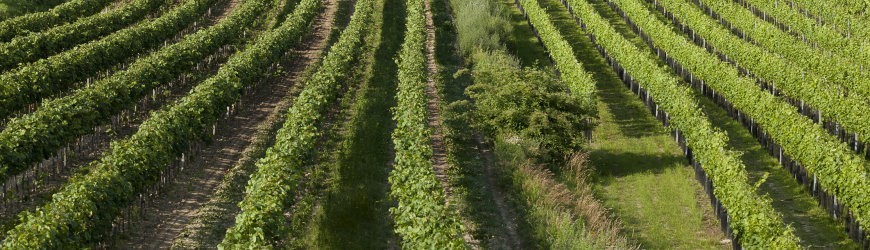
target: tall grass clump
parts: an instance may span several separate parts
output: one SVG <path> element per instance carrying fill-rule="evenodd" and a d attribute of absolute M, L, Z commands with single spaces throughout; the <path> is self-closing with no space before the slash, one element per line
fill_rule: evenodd
<path fill-rule="evenodd" d="M 513 28 L 508 20 L 508 16 L 505 11 L 503 5 L 490 1 L 475 1 L 453 1 L 457 34 L 458 46 L 465 56 L 469 56 L 474 51 L 490 51 L 503 49 L 502 38 L 503 34 L 509 34 Z"/>

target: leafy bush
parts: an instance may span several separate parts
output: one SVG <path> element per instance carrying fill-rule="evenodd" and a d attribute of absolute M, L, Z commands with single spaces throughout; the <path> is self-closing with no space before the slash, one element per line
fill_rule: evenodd
<path fill-rule="evenodd" d="M 474 84 L 467 89 L 467 94 L 475 100 L 475 115 L 481 130 L 493 135 L 500 134 L 516 137 L 529 146 L 528 150 L 543 162 L 558 162 L 564 159 L 565 155 L 579 148 L 583 141 L 581 131 L 588 129 L 592 124 L 588 123 L 589 110 L 585 109 L 578 98 L 568 92 L 568 88 L 550 73 L 537 69 L 529 68 L 521 69 L 515 59 L 503 53 L 492 52 L 475 54 L 476 63 L 473 67 Z"/>

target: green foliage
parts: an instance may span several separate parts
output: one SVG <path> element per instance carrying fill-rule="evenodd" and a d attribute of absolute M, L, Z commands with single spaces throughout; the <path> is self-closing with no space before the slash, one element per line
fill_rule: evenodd
<path fill-rule="evenodd" d="M 63 23 L 72 21 L 78 18 L 97 13 L 115 0 L 73 0 L 60 5 L 48 11 L 28 14 L 10 19 L 0 22 L 0 41 L 8 41 L 16 36 L 32 32 L 40 31 Z"/>
<path fill-rule="evenodd" d="M 820 185 L 848 207 L 860 224 L 867 224 L 870 218 L 870 182 L 865 160 L 851 152 L 847 145 L 825 131 L 822 127 L 795 111 L 794 107 L 775 96 L 756 87 L 753 79 L 740 76 L 739 72 L 702 48 L 691 45 L 689 41 L 669 29 L 655 23 L 654 19 L 648 19 L 649 14 L 643 5 L 633 0 L 618 0 L 620 7 L 642 26 L 657 47 L 661 48 L 693 74 L 698 79 L 704 80 L 711 88 L 724 97 L 735 107 L 761 126 L 777 144 L 781 146 L 785 154 L 790 156 L 806 168 L 808 175 L 816 177 Z M 750 223 L 743 231 L 755 229 Z"/>
<path fill-rule="evenodd" d="M 597 116 L 595 111 L 597 103 L 595 97 L 595 83 L 589 73 L 585 71 L 575 56 L 573 48 L 565 40 L 550 20 L 546 11 L 540 6 L 536 0 L 519 0 L 528 19 L 537 31 L 540 38 L 555 62 L 555 66 L 559 70 L 560 78 L 569 88 L 572 95 L 576 96 L 586 114 L 593 117 Z"/>
<path fill-rule="evenodd" d="M 438 66 L 433 78 L 439 98 L 438 106 L 441 120 L 440 132 L 443 136 L 446 167 L 443 172 L 450 192 L 447 198 L 452 208 L 459 213 L 465 235 L 471 237 L 480 248 L 496 248 L 501 245 L 511 245 L 510 240 L 520 245 L 521 239 L 509 239 L 510 232 L 505 220 L 498 212 L 499 207 L 493 205 L 497 200 L 490 187 L 496 182 L 488 177 L 488 166 L 481 154 L 478 142 L 478 131 L 472 127 L 471 112 L 473 105 L 465 94 L 465 90 L 471 83 L 470 74 L 455 74 L 463 70 L 463 56 L 459 50 L 456 23 L 490 14 L 468 15 L 458 18 L 451 13 L 449 0 L 431 0 L 431 10 L 435 31 L 435 58 Z M 454 1 L 457 7 L 452 8 L 456 12 L 462 12 L 464 8 L 473 8 L 480 3 L 492 7 L 500 7 L 504 5 L 493 5 L 487 0 L 479 1 Z M 490 22 L 507 22 L 508 16 L 489 17 L 501 20 L 490 19 Z"/>
<path fill-rule="evenodd" d="M 30 13 L 47 11 L 61 4 L 69 1 L 63 0 L 0 0 L 0 21 Z"/>
<path fill-rule="evenodd" d="M 870 65 L 870 52 L 864 45 L 853 42 L 837 43 L 836 39 L 828 38 L 828 42 L 822 43 L 826 49 L 810 45 L 794 37 L 770 23 L 756 17 L 753 13 L 732 1 L 716 0 L 703 1 L 704 6 L 710 8 L 719 16 L 719 20 L 726 20 L 731 28 L 739 30 L 759 46 L 783 56 L 793 63 L 802 66 L 824 78 L 827 84 L 833 83 L 842 88 L 835 92 L 829 89 L 824 91 L 836 94 L 840 97 L 851 95 L 857 95 L 865 101 L 870 101 L 870 77 L 867 73 L 867 69 Z M 662 1 L 663 6 L 674 6 L 674 1 Z M 796 82 L 777 82 L 783 85 L 793 84 Z M 680 0 L 681 5 L 692 4 Z M 697 9 L 697 5 L 691 7 Z M 795 72 L 787 72 L 795 75 Z"/>
<path fill-rule="evenodd" d="M 847 32 L 842 34 L 837 31 L 837 27 L 830 25 L 818 25 L 816 20 L 792 9 L 787 4 L 775 1 L 755 0 L 748 0 L 746 3 L 764 13 L 765 19 L 779 23 L 785 26 L 789 32 L 794 36 L 798 34 L 808 42 L 817 44 L 823 48 L 838 53 L 842 56 L 860 60 L 859 58 L 868 58 L 870 51 L 866 50 L 870 42 L 865 39 L 852 39 L 851 35 Z M 848 30 L 854 21 L 855 26 L 867 26 L 858 24 L 861 21 L 855 20 L 841 24 Z M 844 8 L 835 8 L 835 12 L 841 12 Z M 816 1 L 819 2 L 836 2 L 834 1 Z M 867 30 L 868 27 L 863 27 L 862 30 Z M 860 2 L 858 1 L 847 1 L 850 2 Z"/>
<path fill-rule="evenodd" d="M 77 20 L 73 23 L 57 26 L 48 30 L 14 38 L 10 42 L 0 44 L 0 72 L 14 67 L 21 63 L 31 62 L 60 51 L 71 48 L 76 45 L 111 33 L 143 18 L 149 13 L 156 11 L 167 0 L 137 0 L 113 10 Z"/>
<path fill-rule="evenodd" d="M 861 93 L 870 93 L 870 81 L 855 79 L 843 79 L 851 84 L 840 88 L 828 80 L 839 81 L 830 73 L 849 74 L 854 77 L 861 77 L 853 73 L 866 74 L 861 72 L 857 65 L 852 65 L 853 69 L 830 69 L 822 70 L 818 67 L 833 67 L 834 61 L 821 58 L 822 53 L 804 46 L 801 52 L 789 49 L 801 41 L 788 42 L 789 37 L 773 26 L 766 27 L 761 34 L 778 34 L 786 36 L 772 36 L 766 46 L 789 47 L 777 49 L 784 51 L 770 50 L 781 54 L 775 54 L 731 34 L 726 28 L 719 26 L 715 20 L 709 17 L 702 11 L 688 2 L 681 0 L 659 0 L 658 4 L 676 13 L 675 17 L 695 30 L 705 41 L 737 63 L 776 88 L 777 92 L 804 102 L 813 108 L 820 110 L 824 117 L 838 122 L 849 132 L 858 133 L 860 141 L 867 141 L 870 135 L 870 108 L 867 101 L 870 96 Z M 810 67 L 811 71 L 804 70 L 801 65 Z M 740 15 L 741 19 L 750 18 L 752 14 L 750 16 Z M 718 1 L 704 1 L 710 4 Z M 803 59 L 796 57 L 803 55 Z"/>
<path fill-rule="evenodd" d="M 100 40 L 90 42 L 59 54 L 31 63 L 3 73 L 0 77 L 0 108 L 0 117 L 5 117 L 24 106 L 37 101 L 50 95 L 59 93 L 72 87 L 73 83 L 81 81 L 99 71 L 107 69 L 149 48 L 156 47 L 201 17 L 217 0 L 191 0 L 158 18 L 142 22 L 133 27 L 116 32 Z"/>
<path fill-rule="evenodd" d="M 136 104 L 140 99 L 162 83 L 172 80 L 180 73 L 190 68 L 223 45 L 238 38 L 256 20 L 256 16 L 264 11 L 265 5 L 245 5 L 248 7 L 237 10 L 224 21 L 186 37 L 180 42 L 169 46 L 132 63 L 128 69 L 96 82 L 67 96 L 45 101 L 35 112 L 10 120 L 5 128 L 0 134 L 0 179 L 21 172 L 33 163 L 51 155 L 58 149 L 80 136 L 92 132 L 93 127 L 109 122 L 111 116 Z M 193 0 L 178 8 L 178 15 L 196 16 L 213 1 L 203 1 Z M 95 55 L 101 55 L 100 51 L 94 50 Z"/>
<path fill-rule="evenodd" d="M 860 1 L 845 0 L 829 1 L 805 0 L 792 0 L 788 2 L 794 3 L 794 9 L 789 5 L 775 1 L 778 8 L 792 9 L 797 12 L 799 10 L 805 11 L 808 16 L 820 22 L 823 22 L 825 26 L 831 26 L 836 29 L 841 33 L 852 39 L 870 39 L 870 25 L 860 25 L 861 22 L 867 23 L 870 19 L 870 15 L 866 15 L 868 10 L 866 6 L 870 6 L 870 1 L 866 0 Z M 839 7 L 842 6 L 852 6 L 845 8 Z"/>
<path fill-rule="evenodd" d="M 680 80 L 659 67 L 654 59 L 649 57 L 647 52 L 640 50 L 619 34 L 608 22 L 599 15 L 591 4 L 581 0 L 567 0 L 576 17 L 583 20 L 588 32 L 594 35 L 596 43 L 601 46 L 653 97 L 660 108 L 666 111 L 670 118 L 670 123 L 684 135 L 688 146 L 693 149 L 695 159 L 699 162 L 714 185 L 714 194 L 726 209 L 731 220 L 729 225 L 744 248 L 798 249 L 798 240 L 793 234 L 793 230 L 784 224 L 780 216 L 773 208 L 769 199 L 758 195 L 749 181 L 745 167 L 739 159 L 739 154 L 725 149 L 728 138 L 726 134 L 713 128 L 706 115 L 702 113 L 689 88 L 680 84 Z M 742 86 L 743 89 L 760 92 L 759 88 Z M 707 67 L 708 69 L 722 72 L 722 67 Z M 701 54 L 692 55 L 696 57 L 703 57 L 707 53 L 701 49 Z"/>
<path fill-rule="evenodd" d="M 105 157 L 93 164 L 88 173 L 75 176 L 61 191 L 53 196 L 52 202 L 30 213 L 22 215 L 22 222 L 9 232 L 3 244 L 3 248 L 22 249 L 53 248 L 76 248 L 86 246 L 101 238 L 103 231 L 111 227 L 112 221 L 130 201 L 134 200 L 138 193 L 159 179 L 161 169 L 182 153 L 190 142 L 203 137 L 204 130 L 218 120 L 227 106 L 237 101 L 244 87 L 261 77 L 272 63 L 283 55 L 289 47 L 298 42 L 305 32 L 316 14 L 319 1 L 308 0 L 309 4 L 300 4 L 291 17 L 286 20 L 282 26 L 261 36 L 242 51 L 231 56 L 228 62 L 212 77 L 199 84 L 186 96 L 173 105 L 152 114 L 151 118 L 141 125 L 138 132 L 129 138 L 115 143 Z M 237 10 L 248 16 L 259 16 L 272 2 L 267 0 L 260 1 L 248 0 Z"/>
<path fill-rule="evenodd" d="M 563 159 L 566 154 L 578 149 L 582 142 L 582 132 L 592 128 L 596 114 L 594 96 L 595 87 L 590 75 L 586 73 L 574 56 L 571 48 L 555 30 L 540 7 L 533 10 L 535 24 L 548 32 L 541 32 L 561 74 L 561 82 L 550 73 L 534 69 L 520 69 L 519 63 L 515 59 L 503 52 L 502 38 L 510 32 L 510 25 L 506 11 L 502 5 L 485 1 L 468 1 L 453 3 L 456 14 L 456 25 L 460 51 L 473 62 L 472 74 L 475 84 L 467 90 L 468 96 L 475 100 L 476 118 L 480 123 L 478 127 L 492 135 L 502 133 L 520 137 L 534 154 L 545 162 L 557 162 Z"/>
<path fill-rule="evenodd" d="M 549 71 L 521 67 L 517 59 L 507 53 L 501 39 L 508 41 L 511 29 L 491 29 L 494 39 L 488 39 L 476 30 L 461 27 L 461 23 L 484 23 L 480 19 L 492 22 L 509 24 L 508 11 L 504 5 L 484 0 L 469 1 L 451 1 L 456 15 L 458 37 L 481 37 L 482 45 L 458 46 L 468 61 L 473 63 L 470 70 L 459 70 L 454 78 L 473 78 L 474 84 L 464 90 L 473 101 L 457 101 L 445 106 L 442 114 L 446 124 L 473 125 L 495 140 L 499 159 L 507 162 L 503 168 L 509 169 L 514 182 L 512 187 L 525 207 L 524 219 L 532 226 L 531 231 L 548 246 L 559 249 L 578 248 L 590 248 L 586 241 L 583 222 L 560 202 L 550 199 L 539 189 L 548 189 L 541 184 L 554 184 L 550 181 L 545 183 L 524 173 L 527 158 L 555 166 L 563 161 L 567 154 L 579 148 L 585 140 L 582 131 L 591 129 L 590 119 L 594 116 L 593 98 L 594 84 L 573 56 L 570 47 L 551 47 L 565 54 L 555 54 L 559 70 L 568 74 L 561 74 L 563 82 Z M 455 131 L 453 136 L 473 137 L 469 131 Z M 556 34 L 549 42 L 559 43 L 563 39 Z M 483 171 L 475 166 L 460 171 Z M 471 11 L 477 15 L 462 15 Z M 519 39 L 533 38 L 530 34 Z M 512 152 L 505 155 L 506 147 Z M 499 46 L 487 45 L 490 41 Z M 475 140 L 469 137 L 460 140 Z"/>
<path fill-rule="evenodd" d="M 446 196 L 440 182 L 436 178 L 432 164 L 432 151 L 428 121 L 426 85 L 427 78 L 425 44 L 425 19 L 424 0 L 407 0 L 407 19 L 405 37 L 399 55 L 397 106 L 393 111 L 393 117 L 397 126 L 392 135 L 396 153 L 394 165 L 388 179 L 391 185 L 390 195 L 399 203 L 390 210 L 395 223 L 395 232 L 402 237 L 402 247 L 406 249 L 433 248 L 442 249 L 459 249 L 464 247 L 464 242 L 461 236 L 462 228 L 457 212 L 446 205 Z"/>
<path fill-rule="evenodd" d="M 475 102 L 475 120 L 480 123 L 479 128 L 491 135 L 503 134 L 509 137 L 516 136 L 527 145 L 535 157 L 546 163 L 559 162 L 569 153 L 579 149 L 584 140 L 582 132 L 590 128 L 588 121 L 590 112 L 579 99 L 569 93 L 568 88 L 554 77 L 551 73 L 531 68 L 520 69 L 516 60 L 505 54 L 496 51 L 489 53 L 481 52 L 475 56 L 476 60 L 473 70 L 475 84 L 469 87 L 466 92 Z"/>
<path fill-rule="evenodd" d="M 328 108 L 337 97 L 343 81 L 360 51 L 363 41 L 364 33 L 373 25 L 374 0 L 363 0 L 356 3 L 356 9 L 349 24 L 341 34 L 337 42 L 332 46 L 319 67 L 307 81 L 305 87 L 288 112 L 284 125 L 277 133 L 275 145 L 268 149 L 266 156 L 257 163 L 257 169 L 246 186 L 246 197 L 238 204 L 242 211 L 236 216 L 235 225 L 228 230 L 220 248 L 229 249 L 251 249 L 276 248 L 280 246 L 290 229 L 283 212 L 292 206 L 302 181 L 307 158 L 313 149 L 321 131 L 317 126 L 319 121 L 323 119 Z M 319 0 L 307 0 L 299 5 L 319 4 Z"/>
<path fill-rule="evenodd" d="M 342 110 L 330 118 L 333 122 L 322 122 L 323 134 L 319 140 L 318 153 L 312 154 L 313 168 L 305 171 L 328 179 L 319 183 L 310 183 L 317 186 L 313 192 L 309 191 L 302 197 L 319 196 L 319 205 L 311 212 L 292 209 L 293 216 L 308 218 L 292 222 L 294 231 L 288 240 L 290 248 L 342 249 L 351 246 L 360 249 L 384 249 L 395 245 L 392 221 L 389 211 L 390 203 L 381 201 L 388 201 L 388 167 L 393 158 L 390 134 L 393 130 L 391 110 L 395 105 L 395 95 L 397 84 L 397 65 L 394 59 L 403 41 L 405 17 L 404 0 L 377 0 L 372 24 L 360 49 L 362 53 L 347 77 L 346 87 L 348 91 L 340 97 L 340 104 L 331 106 L 331 110 Z M 347 23 L 353 11 L 352 1 L 341 0 L 336 17 L 342 17 L 333 22 L 342 27 Z M 324 189 L 317 193 L 317 188 Z"/>

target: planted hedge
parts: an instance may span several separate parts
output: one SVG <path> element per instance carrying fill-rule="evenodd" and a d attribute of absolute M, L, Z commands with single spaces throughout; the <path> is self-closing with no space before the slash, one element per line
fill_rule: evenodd
<path fill-rule="evenodd" d="M 851 34 L 841 34 L 836 28 L 829 25 L 818 25 L 817 20 L 802 14 L 780 1 L 750 0 L 738 0 L 736 1 L 751 11 L 758 17 L 780 27 L 780 29 L 789 33 L 793 36 L 800 38 L 808 43 L 815 44 L 829 50 L 839 53 L 844 56 L 855 58 L 868 58 L 870 52 L 865 49 L 869 45 L 867 38 L 852 39 Z M 857 21 L 848 21 L 844 26 L 850 26 L 853 22 L 858 26 L 866 26 Z"/>
<path fill-rule="evenodd" d="M 319 4 L 317 0 L 308 0 L 298 6 L 292 15 L 280 27 L 266 33 L 237 53 L 212 77 L 197 85 L 189 94 L 173 105 L 154 113 L 151 118 L 141 125 L 138 132 L 127 139 L 113 143 L 111 152 L 92 165 L 88 173 L 75 176 L 60 192 L 54 195 L 51 202 L 33 212 L 25 213 L 20 224 L 10 231 L 3 244 L 4 248 L 26 249 L 47 248 L 80 248 L 98 240 L 102 232 L 111 227 L 111 222 L 130 201 L 134 200 L 141 191 L 159 180 L 161 170 L 182 153 L 188 144 L 205 136 L 203 132 L 218 120 L 227 106 L 236 102 L 240 96 L 244 87 L 263 76 L 274 61 L 284 55 L 288 48 L 299 41 L 307 30 L 317 11 Z M 264 9 L 273 1 L 267 0 L 257 1 L 247 0 L 240 9 Z"/>
<path fill-rule="evenodd" d="M 48 11 L 42 12 L 32 13 L 16 17 L 0 22 L 0 41 L 8 41 L 17 36 L 31 32 L 36 32 L 64 23 L 72 21 L 78 18 L 97 13 L 116 0 L 73 0 L 57 6 Z"/>
<path fill-rule="evenodd" d="M 163 0 L 137 0 L 127 4 L 120 8 L 81 19 L 69 24 L 58 26 L 42 32 L 34 33 L 14 38 L 9 42 L 0 44 L 0 72 L 13 68 L 22 63 L 28 63 L 50 55 L 73 47 L 78 44 L 106 35 L 142 19 L 148 14 L 154 12 L 167 1 Z"/>
<path fill-rule="evenodd" d="M 798 249 L 799 239 L 794 235 L 793 230 L 783 222 L 781 216 L 773 208 L 770 199 L 757 194 L 754 187 L 750 184 L 747 173 L 738 153 L 726 149 L 728 138 L 726 134 L 714 128 L 695 100 L 692 89 L 679 83 L 681 81 L 659 66 L 656 61 L 649 57 L 647 52 L 636 47 L 629 41 L 623 37 L 603 18 L 596 11 L 592 5 L 582 0 L 568 0 L 567 4 L 573 15 L 581 20 L 582 24 L 603 53 L 614 60 L 619 74 L 635 88 L 636 83 L 640 93 L 646 93 L 648 100 L 651 96 L 655 101 L 654 107 L 665 111 L 666 121 L 676 130 L 677 138 L 684 137 L 686 145 L 691 149 L 691 155 L 703 170 L 702 175 L 711 180 L 714 197 L 727 213 L 726 218 L 721 218 L 724 228 L 735 236 L 735 240 L 744 248 Z"/>
<path fill-rule="evenodd" d="M 831 26 L 849 38 L 867 41 L 870 37 L 870 25 L 862 25 L 862 23 L 870 23 L 870 16 L 867 15 L 867 5 L 858 1 L 845 0 L 837 1 L 797 0 L 788 0 L 780 5 L 794 10 L 814 20 L 821 25 Z"/>
<path fill-rule="evenodd" d="M 374 22 L 373 18 L 375 4 L 375 0 L 361 0 L 356 3 L 355 10 L 348 25 L 339 37 L 337 42 L 331 46 L 318 69 L 306 81 L 303 89 L 288 112 L 283 127 L 277 132 L 275 145 L 268 149 L 265 157 L 259 160 L 256 165 L 257 169 L 247 184 L 245 197 L 239 204 L 241 211 L 236 217 L 235 225 L 228 230 L 220 247 L 227 249 L 262 249 L 280 247 L 289 230 L 284 212 L 291 207 L 301 184 L 307 159 L 314 147 L 318 137 L 321 132 L 317 126 L 320 120 L 324 119 L 326 111 L 336 98 L 344 80 L 360 52 L 359 48 L 363 45 L 364 34 Z M 308 0 L 307 2 L 320 2 L 317 0 Z"/>

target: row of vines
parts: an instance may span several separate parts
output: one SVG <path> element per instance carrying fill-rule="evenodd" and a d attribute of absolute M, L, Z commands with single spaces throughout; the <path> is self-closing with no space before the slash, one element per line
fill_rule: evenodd
<path fill-rule="evenodd" d="M 862 39 L 870 39 L 870 26 L 860 24 L 870 21 L 866 12 L 866 5 L 858 1 L 851 1 L 847 0 L 833 1 L 796 0 L 784 0 L 784 5 L 793 10 L 815 20 L 817 24 L 822 25 L 830 26 L 848 37 L 854 37 Z"/>
<path fill-rule="evenodd" d="M 818 122 L 823 123 L 821 117 L 830 119 L 842 125 L 839 130 L 847 130 L 857 134 L 851 139 L 857 142 L 866 141 L 870 131 L 870 125 L 865 121 L 870 120 L 870 109 L 864 101 L 853 95 L 843 97 L 842 92 L 831 91 L 831 83 L 825 80 L 824 76 L 813 72 L 807 72 L 787 59 L 758 47 L 731 34 L 727 29 L 717 24 L 715 20 L 707 16 L 699 9 L 684 1 L 659 0 L 654 2 L 656 8 L 660 8 L 667 15 L 673 17 L 681 27 L 689 26 L 683 30 L 690 35 L 696 44 L 720 53 L 721 57 L 733 62 L 737 67 L 745 68 L 746 74 L 757 77 L 764 80 L 761 84 L 775 94 L 781 94 L 791 98 L 791 102 L 802 110 L 819 109 L 811 115 L 819 117 Z"/>
<path fill-rule="evenodd" d="M 186 146 L 206 136 L 205 131 L 223 115 L 225 108 L 235 103 L 242 93 L 245 86 L 254 82 L 262 76 L 276 58 L 283 56 L 288 48 L 300 40 L 307 30 L 318 9 L 318 2 L 313 0 L 305 5 L 300 4 L 282 26 L 259 37 L 240 52 L 232 55 L 228 62 L 212 77 L 199 84 L 186 96 L 174 104 L 152 114 L 150 118 L 139 127 L 139 131 L 129 138 L 114 143 L 111 150 L 101 159 L 88 166 L 89 171 L 76 176 L 59 192 L 54 195 L 51 202 L 33 212 L 24 213 L 22 222 L 9 232 L 2 246 L 10 248 L 53 248 L 90 245 L 104 237 L 106 229 L 111 228 L 114 219 L 128 203 L 135 199 L 140 192 L 160 179 L 161 170 L 177 157 L 182 155 Z M 260 15 L 269 8 L 272 1 L 248 0 L 231 15 L 243 21 Z"/>
<path fill-rule="evenodd" d="M 433 152 L 430 140 L 431 130 L 428 126 L 428 118 L 426 86 L 427 75 L 425 46 L 426 42 L 425 9 L 424 0 L 407 0 L 407 20 L 404 41 L 399 52 L 398 65 L 398 105 L 393 111 L 393 117 L 396 122 L 396 127 L 392 135 L 396 156 L 389 178 L 391 186 L 390 195 L 397 201 L 397 205 L 390 210 L 394 220 L 396 233 L 402 237 L 403 248 L 425 248 L 456 249 L 463 248 L 465 243 L 460 235 L 462 230 L 458 216 L 446 203 L 446 195 L 434 172 L 432 160 Z"/>
<path fill-rule="evenodd" d="M 150 13 L 153 13 L 167 1 L 163 0 L 137 0 L 127 4 L 120 8 L 111 11 L 80 19 L 73 23 L 54 27 L 45 31 L 17 37 L 6 43 L 0 44 L 0 71 L 8 70 L 20 64 L 32 62 L 63 50 L 71 48 L 81 43 L 109 34 L 140 20 Z"/>
<path fill-rule="evenodd" d="M 568 85 L 574 95 L 578 97 L 583 105 L 584 109 L 590 110 L 594 110 L 596 105 L 595 92 L 595 83 L 590 74 L 586 72 L 575 56 L 574 52 L 570 45 L 561 35 L 555 26 L 550 22 L 544 9 L 539 6 L 536 1 L 528 0 L 519 0 L 524 12 L 529 19 L 553 60 L 560 74 L 560 79 Z"/>
<path fill-rule="evenodd" d="M 28 14 L 0 22 L 0 41 L 8 41 L 17 36 L 30 32 L 34 32 L 46 29 L 57 25 L 75 20 L 81 17 L 93 14 L 103 9 L 111 4 L 115 0 L 73 0 L 55 7 L 48 11 Z"/>
<path fill-rule="evenodd" d="M 180 42 L 171 45 L 134 62 L 125 70 L 75 91 L 69 95 L 45 101 L 37 111 L 9 121 L 6 128 L 0 134 L 0 162 L 2 166 L 0 177 L 13 175 L 27 169 L 30 164 L 50 156 L 58 149 L 75 139 L 90 132 L 93 127 L 107 123 L 109 118 L 121 111 L 132 106 L 158 86 L 173 79 L 179 74 L 192 67 L 204 57 L 211 54 L 223 45 L 240 37 L 267 8 L 267 4 L 246 4 L 217 24 L 186 37 Z M 179 8 L 188 8 L 192 11 L 197 8 L 203 8 L 195 0 Z"/>
<path fill-rule="evenodd" d="M 790 228 L 786 226 L 779 215 L 773 208 L 769 199 L 756 194 L 754 188 L 750 183 L 745 168 L 736 152 L 725 149 L 728 139 L 727 135 L 713 127 L 706 115 L 702 113 L 689 88 L 680 84 L 680 80 L 659 67 L 653 58 L 623 37 L 604 19 L 597 13 L 592 5 L 580 0 L 568 0 L 566 4 L 573 15 L 578 19 L 602 52 L 609 58 L 617 71 L 633 90 L 637 88 L 642 97 L 655 99 L 654 109 L 658 118 L 659 109 L 664 110 L 665 121 L 674 129 L 677 138 L 685 138 L 685 143 L 690 149 L 687 153 L 703 170 L 705 185 L 713 195 L 714 204 L 718 203 L 728 213 L 720 220 L 733 234 L 742 247 L 764 246 L 779 249 L 796 249 L 798 240 Z"/>
<path fill-rule="evenodd" d="M 308 157 L 316 145 L 316 139 L 321 132 L 317 126 L 319 121 L 325 119 L 326 111 L 338 96 L 342 85 L 359 54 L 365 34 L 374 22 L 375 1 L 369 0 L 358 1 L 350 22 L 326 55 L 314 73 L 305 82 L 304 88 L 294 102 L 281 129 L 277 132 L 275 144 L 267 150 L 266 155 L 256 163 L 256 171 L 248 182 L 245 196 L 239 204 L 241 211 L 236 217 L 234 226 L 227 231 L 221 246 L 225 248 L 265 248 L 280 246 L 289 230 L 286 220 L 285 213 L 293 204 L 302 182 Z M 320 3 L 316 0 L 305 0 L 316 4 Z"/>
<path fill-rule="evenodd" d="M 732 32 L 744 38 L 749 39 L 768 50 L 779 54 L 821 76 L 827 81 L 842 86 L 837 93 L 841 96 L 855 96 L 870 101 L 870 78 L 865 69 L 870 66 L 869 61 L 861 56 L 863 49 L 856 46 L 849 46 L 833 51 L 811 46 L 783 31 L 771 23 L 759 19 L 751 12 L 731 0 L 712 0 L 700 2 L 696 0 L 680 0 L 681 5 L 689 1 L 695 2 L 694 8 L 700 7 L 711 16 L 715 18 L 722 24 L 730 28 Z M 674 1 L 660 1 L 664 4 L 672 5 Z"/>
<path fill-rule="evenodd" d="M 0 82 L 4 83 L 0 88 L 0 118 L 5 118 L 17 110 L 46 97 L 73 88 L 74 83 L 86 80 L 90 76 L 99 71 L 107 69 L 147 49 L 158 46 L 178 32 L 200 18 L 218 0 L 190 0 L 172 10 L 158 18 L 140 23 L 134 26 L 112 34 L 102 39 L 85 44 L 73 49 L 17 68 L 0 75 Z"/>
<path fill-rule="evenodd" d="M 659 51 L 664 59 L 674 60 L 680 74 L 687 77 L 693 85 L 708 88 L 723 98 L 720 102 L 737 110 L 737 116 L 755 126 L 767 128 L 763 134 L 781 147 L 779 157 L 781 162 L 788 162 L 782 155 L 787 155 L 799 163 L 813 180 L 813 190 L 817 189 L 816 185 L 834 195 L 835 199 L 849 207 L 844 214 L 860 224 L 865 224 L 870 215 L 867 210 L 870 201 L 866 195 L 870 189 L 870 182 L 861 176 L 867 176 L 866 162 L 860 157 L 852 153 L 846 145 L 827 133 L 823 128 L 795 111 L 792 106 L 773 95 L 757 88 L 753 79 L 740 76 L 738 71 L 702 48 L 695 46 L 686 38 L 682 37 L 667 26 L 656 20 L 639 0 L 614 0 L 618 7 L 640 31 L 647 41 Z"/>

